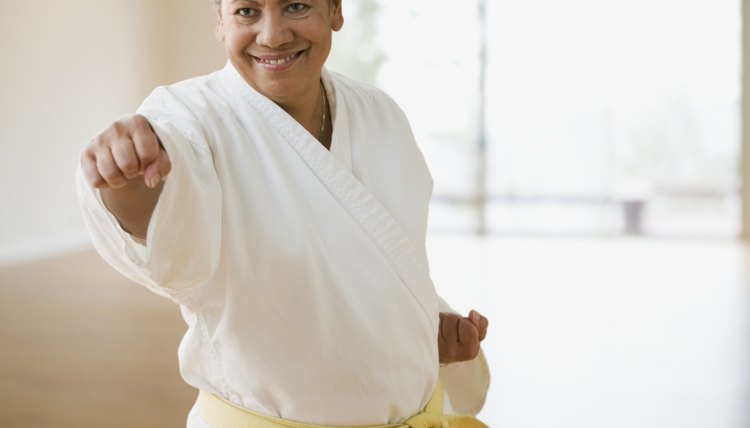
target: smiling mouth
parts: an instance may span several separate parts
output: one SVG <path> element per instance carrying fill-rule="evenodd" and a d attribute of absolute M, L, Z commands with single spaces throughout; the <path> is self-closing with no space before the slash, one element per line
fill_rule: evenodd
<path fill-rule="evenodd" d="M 270 67 L 274 68 L 289 65 L 301 56 L 304 51 L 300 51 L 293 54 L 283 57 L 279 58 L 279 57 L 274 58 L 270 56 L 263 58 L 264 57 L 253 56 L 256 62 L 264 66 Z"/>

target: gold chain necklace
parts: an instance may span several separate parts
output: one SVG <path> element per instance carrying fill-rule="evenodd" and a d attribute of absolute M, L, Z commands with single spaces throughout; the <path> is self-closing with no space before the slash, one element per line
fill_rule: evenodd
<path fill-rule="evenodd" d="M 327 117 L 326 113 L 327 109 L 327 97 L 325 89 L 323 84 L 321 80 L 320 83 L 323 94 L 323 111 L 319 142 L 324 143 L 324 139 L 323 141 L 324 136 L 325 126 Z"/>

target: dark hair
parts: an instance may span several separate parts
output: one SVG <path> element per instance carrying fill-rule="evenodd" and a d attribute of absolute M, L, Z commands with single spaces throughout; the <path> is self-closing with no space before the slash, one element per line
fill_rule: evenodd
<path fill-rule="evenodd" d="M 222 0 L 212 0 L 213 4 L 217 6 L 221 4 Z M 334 4 L 336 3 L 333 3 L 333 0 L 328 0 L 329 2 Z"/>

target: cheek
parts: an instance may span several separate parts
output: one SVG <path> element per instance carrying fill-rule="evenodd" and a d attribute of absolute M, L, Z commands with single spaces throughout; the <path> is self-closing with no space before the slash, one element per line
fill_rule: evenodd
<path fill-rule="evenodd" d="M 328 36 L 322 39 L 319 44 L 320 44 L 321 48 L 325 51 L 327 57 L 332 47 L 332 39 L 329 34 Z"/>
<path fill-rule="evenodd" d="M 330 48 L 332 37 L 331 32 L 329 27 L 324 26 L 315 26 L 314 28 L 310 28 L 305 37 L 313 41 L 321 47 Z"/>
<path fill-rule="evenodd" d="M 227 51 L 232 52 L 243 52 L 251 44 L 253 40 L 253 36 L 247 32 L 235 31 L 231 31 L 226 34 L 225 45 Z"/>
<path fill-rule="evenodd" d="M 295 26 L 294 30 L 299 37 L 320 43 L 324 41 L 330 37 L 332 32 L 329 20 L 325 17 L 315 16 Z"/>

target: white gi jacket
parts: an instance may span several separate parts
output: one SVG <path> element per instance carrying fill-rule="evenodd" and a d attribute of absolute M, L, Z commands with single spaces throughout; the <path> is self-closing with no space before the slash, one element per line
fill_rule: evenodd
<path fill-rule="evenodd" d="M 80 200 L 95 247 L 119 272 L 180 304 L 188 328 L 179 349 L 180 374 L 192 386 L 221 396 L 245 408 L 272 416 L 321 425 L 364 425 L 398 423 L 419 412 L 431 396 L 439 376 L 437 343 L 439 312 L 449 310 L 435 292 L 429 274 L 424 242 L 432 180 L 405 117 L 393 100 L 379 90 L 324 71 L 323 78 L 333 116 L 334 128 L 330 152 L 276 104 L 252 89 L 229 63 L 222 71 L 154 90 L 137 112 L 148 118 L 170 157 L 172 167 L 151 220 L 145 246 L 134 241 L 104 207 L 97 191 L 86 184 L 79 169 L 78 177 Z M 446 392 L 455 411 L 476 414 L 483 404 L 490 379 L 483 355 L 475 360 L 441 369 Z"/>

